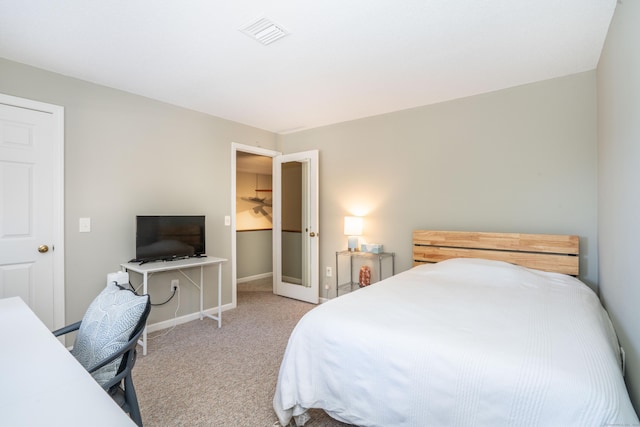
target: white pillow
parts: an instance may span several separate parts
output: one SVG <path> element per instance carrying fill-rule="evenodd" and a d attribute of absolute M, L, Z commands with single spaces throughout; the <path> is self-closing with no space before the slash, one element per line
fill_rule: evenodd
<path fill-rule="evenodd" d="M 94 300 L 85 313 L 71 352 L 87 370 L 124 347 L 138 324 L 145 310 L 148 300 L 148 295 L 139 296 L 128 290 L 124 290 L 113 284 L 109 284 Z M 101 386 L 112 379 L 116 374 L 121 362 L 121 357 L 91 374 Z"/>

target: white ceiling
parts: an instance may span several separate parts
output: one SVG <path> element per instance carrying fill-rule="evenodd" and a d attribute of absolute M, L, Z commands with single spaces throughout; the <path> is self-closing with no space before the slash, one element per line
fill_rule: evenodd
<path fill-rule="evenodd" d="M 174 104 L 278 133 L 285 133 L 415 107 L 594 69 L 597 64 L 617 0 L 271 0 L 120 0 L 98 1 L 76 0 L 0 0 L 0 57 Z M 266 47 L 237 30 L 241 25 L 263 15 L 288 30 L 290 34 Z"/>

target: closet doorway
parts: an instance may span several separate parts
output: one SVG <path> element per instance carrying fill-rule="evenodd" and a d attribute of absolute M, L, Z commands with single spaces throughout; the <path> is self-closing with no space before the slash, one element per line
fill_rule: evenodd
<path fill-rule="evenodd" d="M 231 230 L 232 250 L 232 306 L 236 308 L 238 283 L 272 277 L 272 291 L 276 294 L 317 304 L 319 300 L 318 248 L 318 150 L 283 155 L 275 151 L 233 143 L 232 148 Z M 269 165 L 272 172 L 269 176 Z"/>
<path fill-rule="evenodd" d="M 262 284 L 272 283 L 273 259 L 273 224 L 272 157 L 241 151 L 236 151 L 236 193 L 235 202 L 236 210 L 235 214 L 236 258 L 236 283 L 240 286 L 247 282 Z"/>

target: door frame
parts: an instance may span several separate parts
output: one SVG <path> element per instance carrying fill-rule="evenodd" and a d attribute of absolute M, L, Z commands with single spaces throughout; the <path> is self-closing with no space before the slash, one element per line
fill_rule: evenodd
<path fill-rule="evenodd" d="M 264 156 L 273 158 L 283 154 L 277 151 L 238 143 L 232 142 L 231 147 L 231 212 L 230 216 L 231 248 L 231 260 L 232 301 L 231 308 L 237 308 L 237 246 L 236 201 L 237 186 L 236 177 L 237 158 L 236 153 L 239 151 Z"/>
<path fill-rule="evenodd" d="M 65 263 L 64 232 L 64 107 L 9 95 L 0 94 L 0 103 L 8 106 L 39 111 L 53 115 L 55 127 L 52 137 L 54 154 L 51 160 L 53 169 L 53 208 L 51 213 L 53 218 L 53 243 L 52 247 L 53 267 L 52 277 L 53 285 L 53 314 L 54 328 L 62 327 L 65 323 L 65 290 L 64 279 L 65 275 L 64 268 Z"/>

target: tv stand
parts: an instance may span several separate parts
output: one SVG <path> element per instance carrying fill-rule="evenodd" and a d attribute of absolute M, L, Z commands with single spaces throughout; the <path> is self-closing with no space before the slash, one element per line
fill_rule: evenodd
<path fill-rule="evenodd" d="M 203 256 L 197 258 L 193 257 L 184 259 L 173 259 L 169 261 L 163 261 L 147 263 L 130 262 L 121 264 L 121 270 L 129 272 L 134 272 L 142 275 L 143 283 L 143 294 L 148 294 L 148 279 L 154 273 L 166 271 L 178 271 L 200 291 L 200 320 L 202 320 L 205 316 L 217 321 L 218 328 L 221 327 L 222 306 L 221 285 L 221 271 L 222 263 L 227 261 L 226 259 L 207 256 Z M 217 286 L 218 296 L 217 317 L 204 312 L 203 303 L 204 269 L 208 265 L 217 265 Z M 190 277 L 182 271 L 186 269 L 197 268 L 200 267 L 200 278 L 199 283 L 194 282 Z M 143 349 L 143 355 L 147 355 L 147 328 L 145 326 L 140 343 Z"/>

